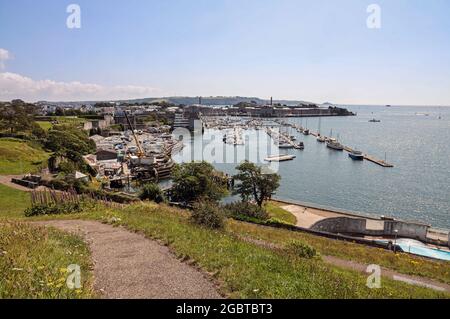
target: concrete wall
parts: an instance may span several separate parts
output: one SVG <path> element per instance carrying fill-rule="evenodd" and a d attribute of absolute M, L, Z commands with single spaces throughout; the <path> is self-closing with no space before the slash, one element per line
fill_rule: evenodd
<path fill-rule="evenodd" d="M 384 220 L 384 228 L 367 228 L 367 219 L 362 219 L 346 217 L 337 217 L 333 218 L 329 218 L 319 221 L 310 228 L 316 231 L 321 231 L 333 233 L 380 236 L 390 236 L 395 237 L 395 230 L 399 231 L 396 235 L 400 238 L 408 238 L 417 239 L 423 241 L 427 241 L 427 233 L 429 226 L 422 224 L 399 221 Z"/>
<path fill-rule="evenodd" d="M 399 231 L 398 232 L 398 237 L 411 238 L 426 241 L 427 237 L 427 232 L 429 227 L 428 225 L 399 221 L 385 221 L 384 234 L 382 235 L 391 236 L 395 236 L 395 230 Z"/>
<path fill-rule="evenodd" d="M 312 230 L 329 232 L 332 233 L 336 233 L 359 234 L 363 234 L 366 229 L 366 219 L 360 219 L 344 217 L 336 217 L 334 218 L 328 218 L 320 221 L 315 224 L 311 227 Z"/>

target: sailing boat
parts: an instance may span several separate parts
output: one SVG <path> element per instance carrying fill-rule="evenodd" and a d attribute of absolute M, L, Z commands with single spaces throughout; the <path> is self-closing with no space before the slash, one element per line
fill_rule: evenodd
<path fill-rule="evenodd" d="M 341 143 L 339 143 L 337 139 L 330 137 L 327 142 L 327 147 L 331 149 L 333 149 L 339 151 L 343 151 L 344 147 Z M 332 135 L 332 130 L 330 135 L 331 137 Z"/>
<path fill-rule="evenodd" d="M 319 117 L 319 125 L 318 132 L 317 141 L 321 143 L 327 142 L 326 141 L 326 137 L 322 136 L 321 135 L 321 117 Z"/>

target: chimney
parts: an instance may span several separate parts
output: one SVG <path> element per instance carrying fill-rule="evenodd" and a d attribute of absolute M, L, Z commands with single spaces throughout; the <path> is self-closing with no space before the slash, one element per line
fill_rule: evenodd
<path fill-rule="evenodd" d="M 203 104 L 202 103 L 202 98 L 203 97 L 199 96 L 199 105 Z"/>
<path fill-rule="evenodd" d="M 271 97 L 270 100 L 270 104 L 272 107 L 273 103 L 273 97 Z"/>

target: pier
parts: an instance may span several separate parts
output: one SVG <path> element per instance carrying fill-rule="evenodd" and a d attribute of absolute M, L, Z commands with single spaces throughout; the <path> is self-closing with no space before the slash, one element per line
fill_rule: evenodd
<path fill-rule="evenodd" d="M 394 167 L 394 165 L 389 163 L 384 160 L 379 159 L 375 157 L 364 153 L 363 155 L 365 160 L 367 160 L 378 165 L 386 168 L 390 168 Z M 297 130 L 298 132 L 302 133 L 306 128 L 293 124 L 288 123 L 283 121 L 276 121 L 281 125 L 288 126 L 293 128 Z M 327 140 L 331 138 L 324 135 L 321 135 L 317 132 L 310 131 L 309 135 L 311 135 L 317 138 L 318 136 L 322 136 L 326 138 Z M 344 149 L 345 151 L 350 153 L 354 151 L 353 149 L 349 147 L 344 145 Z"/>

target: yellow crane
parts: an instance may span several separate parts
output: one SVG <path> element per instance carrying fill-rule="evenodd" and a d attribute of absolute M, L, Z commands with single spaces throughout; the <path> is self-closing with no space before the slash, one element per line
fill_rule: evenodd
<path fill-rule="evenodd" d="M 136 143 L 136 145 L 138 149 L 137 155 L 139 158 L 143 158 L 145 155 L 145 154 L 135 133 L 134 127 L 133 127 L 129 118 L 126 111 L 124 111 L 125 116 L 127 121 L 129 125 Z"/>

